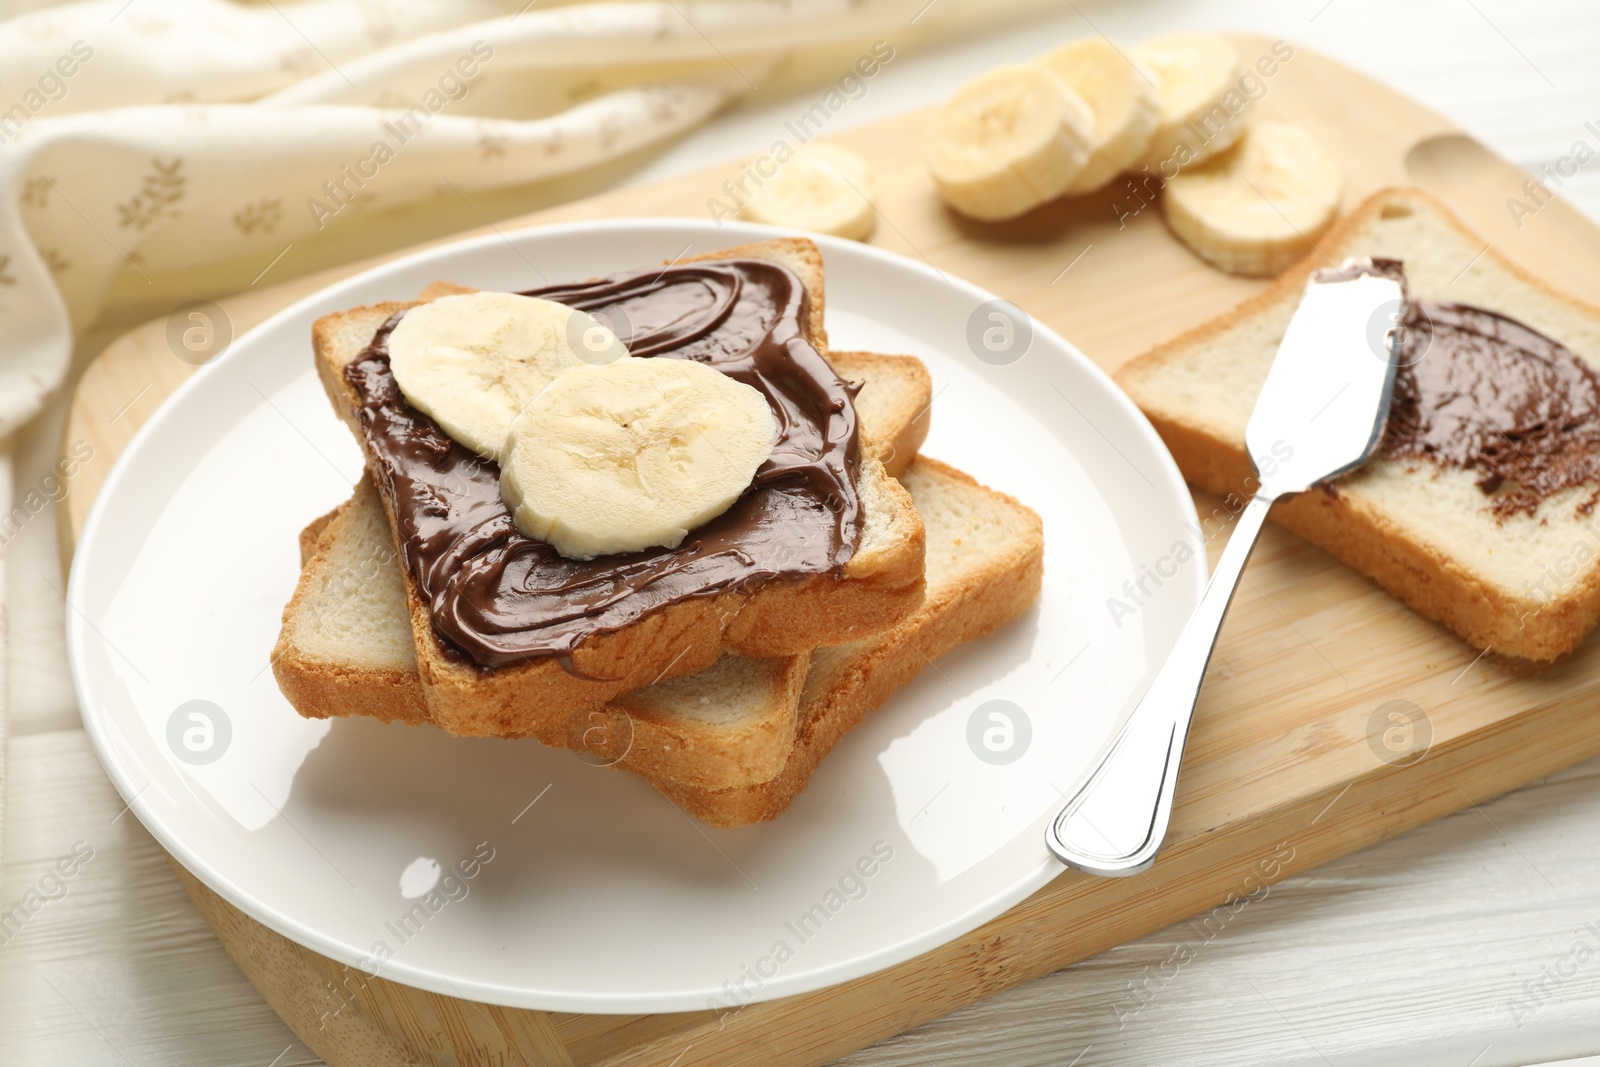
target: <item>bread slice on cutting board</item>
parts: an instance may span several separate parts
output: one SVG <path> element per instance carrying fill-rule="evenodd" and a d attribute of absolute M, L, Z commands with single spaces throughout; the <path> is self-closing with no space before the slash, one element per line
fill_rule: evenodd
<path fill-rule="evenodd" d="M 1374 580 L 1420 613 L 1455 630 L 1476 647 L 1535 660 L 1550 660 L 1577 647 L 1600 617 L 1600 525 L 1588 505 L 1596 486 L 1576 486 L 1544 499 L 1532 513 L 1497 514 L 1476 472 L 1423 459 L 1380 457 L 1326 489 L 1283 500 L 1273 510 L 1273 519 Z M 1155 425 L 1190 483 L 1218 494 L 1243 493 L 1254 471 L 1244 446 L 1245 428 L 1259 390 L 1311 271 L 1352 256 L 1378 256 L 1403 260 L 1409 294 L 1419 300 L 1467 304 L 1507 315 L 1554 339 L 1591 364 L 1600 365 L 1600 309 L 1568 295 L 1514 265 L 1421 189 L 1398 188 L 1379 191 L 1318 241 L 1318 252 L 1294 266 L 1254 299 L 1126 364 L 1115 377 Z"/>
<path fill-rule="evenodd" d="M 302 574 L 285 614 L 271 664 L 281 689 L 301 715 L 317 718 L 359 716 L 416 724 L 433 722 L 419 676 L 404 579 L 388 517 L 370 478 L 364 476 L 348 503 L 308 525 L 301 535 Z M 563 720 L 506 736 L 534 736 L 548 744 L 577 749 L 602 762 L 621 761 L 640 772 L 716 788 L 767 780 L 781 770 L 793 744 L 796 706 L 812 655 L 809 650 L 794 656 L 759 658 L 725 655 L 704 671 L 616 695 L 604 707 L 580 711 Z M 865 452 L 897 475 L 910 464 L 927 433 L 932 390 L 927 368 L 915 357 L 852 352 L 831 354 L 830 361 L 843 378 L 864 383 L 856 399 Z"/>
<path fill-rule="evenodd" d="M 923 530 L 906 492 L 875 457 L 863 454 L 856 480 L 865 520 L 859 545 L 839 577 L 824 573 L 798 581 L 758 582 L 717 595 L 681 600 L 620 630 L 590 637 L 573 651 L 571 671 L 553 656 L 486 672 L 448 653 L 436 639 L 427 608 L 407 576 L 407 600 L 424 697 L 435 722 L 454 733 L 504 736 L 541 734 L 565 728 L 572 711 L 596 706 L 630 689 L 707 669 L 725 650 L 759 658 L 801 653 L 820 644 L 844 642 L 883 629 L 912 612 L 921 599 Z M 313 326 L 313 342 L 319 374 L 335 408 L 366 447 L 355 418 L 356 400 L 342 369 L 362 352 L 384 320 L 412 304 L 388 303 L 327 315 Z M 822 259 L 814 243 L 786 237 L 679 261 L 758 258 L 780 263 L 796 273 L 808 292 L 808 314 L 802 327 L 816 350 L 826 356 Z M 393 521 L 392 504 L 380 483 L 378 494 Z"/>

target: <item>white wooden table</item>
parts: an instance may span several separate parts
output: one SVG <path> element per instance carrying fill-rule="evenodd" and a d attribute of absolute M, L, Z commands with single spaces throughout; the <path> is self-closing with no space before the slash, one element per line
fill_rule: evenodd
<path fill-rule="evenodd" d="M 852 1056 L 851 1065 L 1064 1064 L 1407 1064 L 1489 1067 L 1600 1053 L 1600 763 L 1595 761 L 1275 887 L 1212 940 L 1186 922 Z M 157 848 L 107 783 L 80 727 L 62 650 L 62 589 L 51 520 L 41 515 L 8 546 L 12 719 L 0 902 L 18 902 L 77 841 L 94 851 L 74 877 L 13 936 L 0 929 L 0 1064 L 286 1066 L 318 1063 L 256 996 L 188 903 Z M 1079 0 L 944 49 L 901 56 L 838 121 L 858 123 L 936 100 L 959 78 L 1095 29 L 1126 41 L 1176 28 L 1235 28 L 1274 33 L 1342 58 L 1436 107 L 1529 170 L 1566 154 L 1600 115 L 1600 7 L 1591 0 L 1236 0 Z M 641 182 L 765 146 L 803 97 L 743 108 L 655 158 L 628 181 Z M 59 409 L 15 441 L 16 483 L 26 491 L 52 461 L 59 430 Z M 1566 182 L 1562 194 L 1600 218 L 1599 161 Z M 1184 945 L 1194 958 L 1176 971 L 1167 962 Z"/>

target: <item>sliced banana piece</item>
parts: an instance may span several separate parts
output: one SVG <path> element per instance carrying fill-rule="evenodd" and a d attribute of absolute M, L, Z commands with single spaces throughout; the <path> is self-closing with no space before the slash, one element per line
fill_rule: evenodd
<path fill-rule="evenodd" d="M 778 423 L 761 392 L 703 364 L 684 359 L 659 357 L 624 360 L 569 370 L 537 395 L 512 422 L 501 467 L 501 494 L 521 532 L 552 545 L 564 557 L 583 560 L 658 546 L 677 547 L 690 531 L 721 514 L 739 498 L 774 448 Z"/>
<path fill-rule="evenodd" d="M 551 301 L 509 293 L 488 291 L 442 297 L 409 309 L 387 339 L 391 369 L 406 400 L 439 423 L 447 435 L 486 458 L 499 459 L 512 420 L 534 396 L 564 371 L 590 363 L 605 363 L 628 356 L 627 350 L 605 324 L 588 314 Z"/>
<path fill-rule="evenodd" d="M 927 161 L 942 197 L 955 209 L 973 218 L 991 221 L 1016 217 L 1063 194 L 1087 162 L 1095 127 L 1094 114 L 1082 98 L 1046 67 L 1032 63 L 997 68 L 962 85 L 935 119 L 933 135 L 927 149 Z"/>
<path fill-rule="evenodd" d="M 1057 75 L 1089 105 L 1095 118 L 1089 158 L 1065 191 L 1069 194 L 1083 194 L 1103 188 L 1122 172 L 1141 163 L 1162 117 L 1161 83 L 1156 73 L 1102 36 L 1073 41 L 1045 55 L 1038 61 Z"/>
<path fill-rule="evenodd" d="M 1242 69 L 1236 49 L 1224 38 L 1214 34 L 1174 33 L 1139 44 L 1131 54 L 1156 73 L 1161 86 L 1162 108 L 1160 122 L 1152 137 L 1144 162 L 1161 177 L 1169 179 L 1182 169 L 1218 154 L 1232 146 L 1243 133 L 1248 121 L 1249 99 L 1241 90 Z"/>
<path fill-rule="evenodd" d="M 1235 150 L 1181 173 L 1166 184 L 1162 199 L 1164 213 L 1173 231 L 1199 255 L 1229 273 L 1252 276 L 1272 276 L 1313 250 L 1313 243 L 1337 217 L 1341 199 L 1342 177 L 1337 160 L 1305 130 L 1292 124 L 1264 122 L 1255 124 Z"/>
<path fill-rule="evenodd" d="M 740 216 L 748 221 L 795 228 L 857 240 L 869 238 L 875 226 L 876 212 L 872 204 L 876 194 L 872 176 L 866 161 L 855 153 L 828 144 L 810 143 L 799 149 L 794 156 L 779 165 L 772 177 L 759 187 L 740 209 Z"/>

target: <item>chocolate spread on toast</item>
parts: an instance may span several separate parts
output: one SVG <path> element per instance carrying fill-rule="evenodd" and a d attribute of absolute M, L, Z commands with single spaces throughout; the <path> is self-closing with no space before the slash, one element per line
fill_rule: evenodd
<path fill-rule="evenodd" d="M 749 258 L 673 265 L 584 283 L 544 287 L 526 293 L 589 312 L 606 321 L 635 357 L 695 359 L 759 390 L 772 406 L 780 437 L 750 488 L 728 511 L 690 534 L 681 545 L 580 561 L 565 559 L 546 543 L 519 534 L 500 496 L 498 466 L 452 440 L 433 420 L 407 403 L 391 372 L 385 341 L 404 312 L 390 318 L 343 374 L 359 398 L 358 418 L 380 487 L 392 504 L 404 561 L 444 648 L 487 670 L 554 655 L 571 670 L 571 652 L 584 638 L 621 629 L 686 598 L 716 594 L 752 582 L 840 573 L 859 545 L 863 520 L 856 482 L 859 448 L 853 385 L 840 378 L 804 335 L 809 298 L 798 276 L 779 264 Z"/>
<path fill-rule="evenodd" d="M 1501 519 L 1517 513 L 1532 514 L 1546 497 L 1575 486 L 1600 484 L 1600 378 L 1588 362 L 1552 339 L 1503 314 L 1460 304 L 1414 301 L 1408 307 L 1402 356 L 1382 451 L 1388 458 L 1424 458 L 1478 473 L 1477 486 L 1493 497 L 1489 506 Z M 1592 497 L 1579 507 L 1587 512 L 1595 503 Z"/>

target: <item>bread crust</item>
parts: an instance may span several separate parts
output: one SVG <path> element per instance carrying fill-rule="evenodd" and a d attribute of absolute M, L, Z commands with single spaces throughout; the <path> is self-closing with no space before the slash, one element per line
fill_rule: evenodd
<path fill-rule="evenodd" d="M 1554 597 L 1543 599 L 1517 594 L 1474 573 L 1470 562 L 1441 553 L 1356 489 L 1343 490 L 1337 482 L 1331 490 L 1317 490 L 1279 501 L 1271 516 L 1278 523 L 1362 573 L 1421 614 L 1449 627 L 1475 646 L 1505 655 L 1541 661 L 1553 660 L 1577 648 L 1600 619 L 1600 568 L 1592 567 Z M 1380 190 L 1355 208 L 1319 241 L 1323 254 L 1313 254 L 1285 272 L 1261 292 L 1222 315 L 1161 344 L 1120 368 L 1113 376 L 1150 419 L 1190 484 L 1223 495 L 1248 495 L 1254 468 L 1242 441 L 1219 437 L 1197 412 L 1183 410 L 1162 393 L 1159 384 L 1164 369 L 1197 346 L 1297 299 L 1312 271 L 1327 265 L 1323 257 L 1358 253 L 1359 237 L 1387 212 L 1423 209 L 1438 214 L 1445 225 L 1476 243 L 1478 239 L 1448 208 L 1422 189 L 1399 187 Z M 1489 248 L 1482 255 L 1485 262 L 1545 296 L 1600 321 L 1600 307 L 1563 293 Z"/>
<path fill-rule="evenodd" d="M 598 705 L 628 690 L 707 669 L 725 650 L 760 658 L 798 654 L 818 645 L 844 642 L 884 629 L 916 609 L 923 590 L 923 530 L 909 498 L 873 455 L 863 454 L 856 480 L 866 506 L 874 486 L 881 494 L 879 514 L 891 527 L 887 544 L 869 547 L 865 540 L 840 577 L 816 575 L 793 582 L 777 582 L 676 602 L 624 629 L 587 639 L 571 653 L 571 671 L 551 656 L 487 673 L 446 653 L 434 633 L 429 612 L 406 575 L 407 596 L 423 690 L 434 722 L 460 735 L 532 736 L 564 728 L 572 712 Z M 312 327 L 320 379 L 365 451 L 366 443 L 355 422 L 356 399 L 341 370 L 361 349 L 351 343 L 364 332 L 367 340 L 385 318 L 415 303 L 386 303 L 325 316 Z M 819 352 L 825 355 L 821 254 L 809 240 L 781 239 L 685 259 L 761 258 L 783 262 L 800 275 L 810 296 L 803 328 Z M 380 491 L 392 527 L 394 503 Z"/>
<path fill-rule="evenodd" d="M 915 466 L 933 476 L 977 490 L 1011 511 L 1017 534 L 1014 542 L 944 588 L 931 588 L 922 606 L 910 617 L 887 632 L 857 643 L 820 679 L 814 671 L 803 693 L 795 745 L 781 772 L 768 781 L 738 788 L 710 789 L 652 774 L 642 775 L 684 811 L 710 824 L 730 828 L 770 820 L 783 813 L 803 790 L 822 759 L 852 729 L 936 657 L 965 642 L 984 636 L 1024 613 L 1039 598 L 1043 573 L 1043 530 L 1040 516 L 1013 498 L 986 487 L 959 470 L 927 457 L 918 457 Z"/>
<path fill-rule="evenodd" d="M 605 764 L 618 765 L 642 775 L 684 782 L 708 788 L 767 781 L 781 772 L 794 743 L 800 697 L 813 661 L 812 652 L 758 661 L 726 657 L 703 673 L 680 680 L 707 686 L 702 680 L 719 672 L 725 662 L 741 659 L 744 667 L 760 673 L 769 698 L 760 715 L 751 718 L 732 730 L 675 714 L 671 708 L 662 709 L 650 699 L 654 687 L 621 695 L 609 703 L 603 713 L 593 710 L 571 717 L 562 747 L 588 753 Z"/>
<path fill-rule="evenodd" d="M 898 478 L 917 456 L 930 428 L 932 393 L 931 376 L 923 362 L 915 357 L 854 351 L 825 354 L 837 373 L 846 380 L 863 382 L 863 387 L 856 399 L 864 452 L 880 460 L 890 477 Z M 893 403 L 885 406 L 878 403 L 881 387 L 873 383 L 888 380 L 896 381 Z"/>

